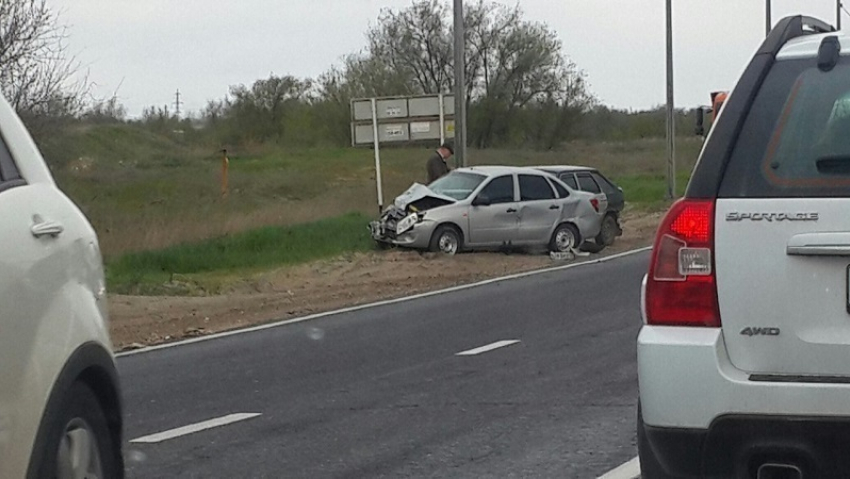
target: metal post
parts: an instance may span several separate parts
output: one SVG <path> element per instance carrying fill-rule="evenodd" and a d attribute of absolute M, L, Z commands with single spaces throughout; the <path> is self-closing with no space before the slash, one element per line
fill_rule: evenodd
<path fill-rule="evenodd" d="M 229 159 L 227 153 L 227 149 L 222 149 L 222 165 L 221 188 L 221 192 L 222 198 L 226 198 L 228 194 L 228 179 Z"/>
<path fill-rule="evenodd" d="M 842 5 L 843 7 L 841 0 L 837 0 L 836 3 L 836 26 L 837 30 L 841 30 L 841 25 L 842 19 L 841 21 L 842 13 Z"/>
<path fill-rule="evenodd" d="M 374 151 L 375 159 L 375 167 L 377 191 L 377 198 L 379 210 L 379 214 L 381 214 L 383 209 L 383 204 L 382 181 L 380 156 L 379 143 L 379 137 L 377 117 L 377 103 L 375 98 L 371 98 L 371 106 L 373 130 Z"/>
<path fill-rule="evenodd" d="M 771 4 L 772 0 L 766 0 L 766 37 L 770 33 L 772 26 L 772 21 Z"/>
<path fill-rule="evenodd" d="M 467 166 L 466 139 L 465 60 L 465 50 L 463 10 L 463 0 L 454 0 L 454 65 L 455 125 L 455 136 L 454 140 L 455 160 L 456 165 Z"/>
<path fill-rule="evenodd" d="M 445 117 L 444 96 L 441 92 L 438 97 L 439 103 L 439 116 L 440 138 L 440 143 L 441 145 L 445 143 Z"/>
<path fill-rule="evenodd" d="M 667 44 L 666 48 L 667 66 L 667 152 L 667 197 L 671 199 L 675 198 L 676 191 L 675 164 L 675 122 L 674 113 L 673 54 L 672 13 L 672 0 L 667 0 L 666 5 L 666 36 Z"/>

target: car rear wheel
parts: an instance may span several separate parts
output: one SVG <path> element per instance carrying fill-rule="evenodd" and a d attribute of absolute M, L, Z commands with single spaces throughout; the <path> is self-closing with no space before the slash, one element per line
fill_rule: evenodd
<path fill-rule="evenodd" d="M 580 243 L 580 235 L 576 227 L 571 224 L 561 224 L 556 229 L 551 238 L 549 247 L 551 252 L 569 252 L 576 248 Z"/>
<path fill-rule="evenodd" d="M 449 255 L 454 255 L 461 251 L 462 247 L 462 235 L 455 227 L 448 225 L 442 225 L 434 232 L 430 245 L 430 250 L 434 252 L 440 252 Z"/>
<path fill-rule="evenodd" d="M 642 416 L 642 412 L 640 404 L 638 404 L 637 433 L 638 453 L 640 465 L 641 479 L 673 479 L 674 476 L 667 474 L 656 458 L 648 442 Z"/>
<path fill-rule="evenodd" d="M 616 219 L 613 214 L 607 214 L 603 220 L 600 232 L 596 237 L 595 240 L 597 244 L 604 247 L 613 245 L 619 231 L 619 227 Z"/>
<path fill-rule="evenodd" d="M 120 449 L 113 441 L 102 406 L 90 388 L 81 382 L 75 382 L 66 395 L 60 410 L 53 416 L 46 439 L 46 443 L 35 447 L 43 447 L 46 452 L 46 460 L 36 466 L 34 477 L 64 479 L 95 479 L 123 477 L 118 456 Z"/>

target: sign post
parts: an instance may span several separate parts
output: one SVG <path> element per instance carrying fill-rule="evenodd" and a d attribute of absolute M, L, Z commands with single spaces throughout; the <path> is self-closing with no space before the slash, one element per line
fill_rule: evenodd
<path fill-rule="evenodd" d="M 380 213 L 383 209 L 384 203 L 381 168 L 380 149 L 381 144 L 413 144 L 437 146 L 436 142 L 444 143 L 447 139 L 455 137 L 455 120 L 454 97 L 443 93 L 431 95 L 356 99 L 351 101 L 351 124 L 352 146 L 374 147 L 377 200 Z M 424 174 L 424 157 L 422 170 Z"/>
<path fill-rule="evenodd" d="M 383 212 L 383 199 L 382 182 L 379 139 L 378 125 L 377 110 L 377 100 L 373 97 L 371 100 L 372 123 L 373 129 L 373 139 L 375 162 L 375 168 L 377 191 L 377 196 L 379 215 Z"/>

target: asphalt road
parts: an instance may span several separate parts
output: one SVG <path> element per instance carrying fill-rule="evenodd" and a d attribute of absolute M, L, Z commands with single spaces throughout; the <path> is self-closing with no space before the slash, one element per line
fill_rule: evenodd
<path fill-rule="evenodd" d="M 648 251 L 606 262 L 537 275 L 296 324 L 119 358 L 126 407 L 126 439 L 132 439 L 236 413 L 260 413 L 258 417 L 154 443 L 127 445 L 129 478 L 190 477 L 356 478 L 375 477 L 556 477 L 595 478 L 636 456 L 634 424 L 637 395 L 635 340 L 639 327 L 639 282 L 647 267 Z M 455 354 L 506 339 L 520 342 L 476 355 L 460 356 Z"/>

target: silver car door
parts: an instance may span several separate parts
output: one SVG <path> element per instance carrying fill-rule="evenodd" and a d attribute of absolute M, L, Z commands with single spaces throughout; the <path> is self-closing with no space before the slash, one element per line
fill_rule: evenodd
<path fill-rule="evenodd" d="M 543 175 L 529 174 L 518 174 L 520 195 L 519 210 L 520 229 L 518 237 L 518 244 L 545 244 L 549 242 L 551 232 L 560 218 L 562 203 L 557 197 L 548 180 Z"/>
<path fill-rule="evenodd" d="M 469 209 L 469 237 L 466 243 L 471 246 L 485 246 L 500 245 L 504 243 L 512 243 L 516 241 L 519 227 L 518 218 L 518 206 L 516 200 L 516 187 L 514 175 L 509 174 L 492 178 L 488 184 L 484 186 L 472 203 Z"/>

